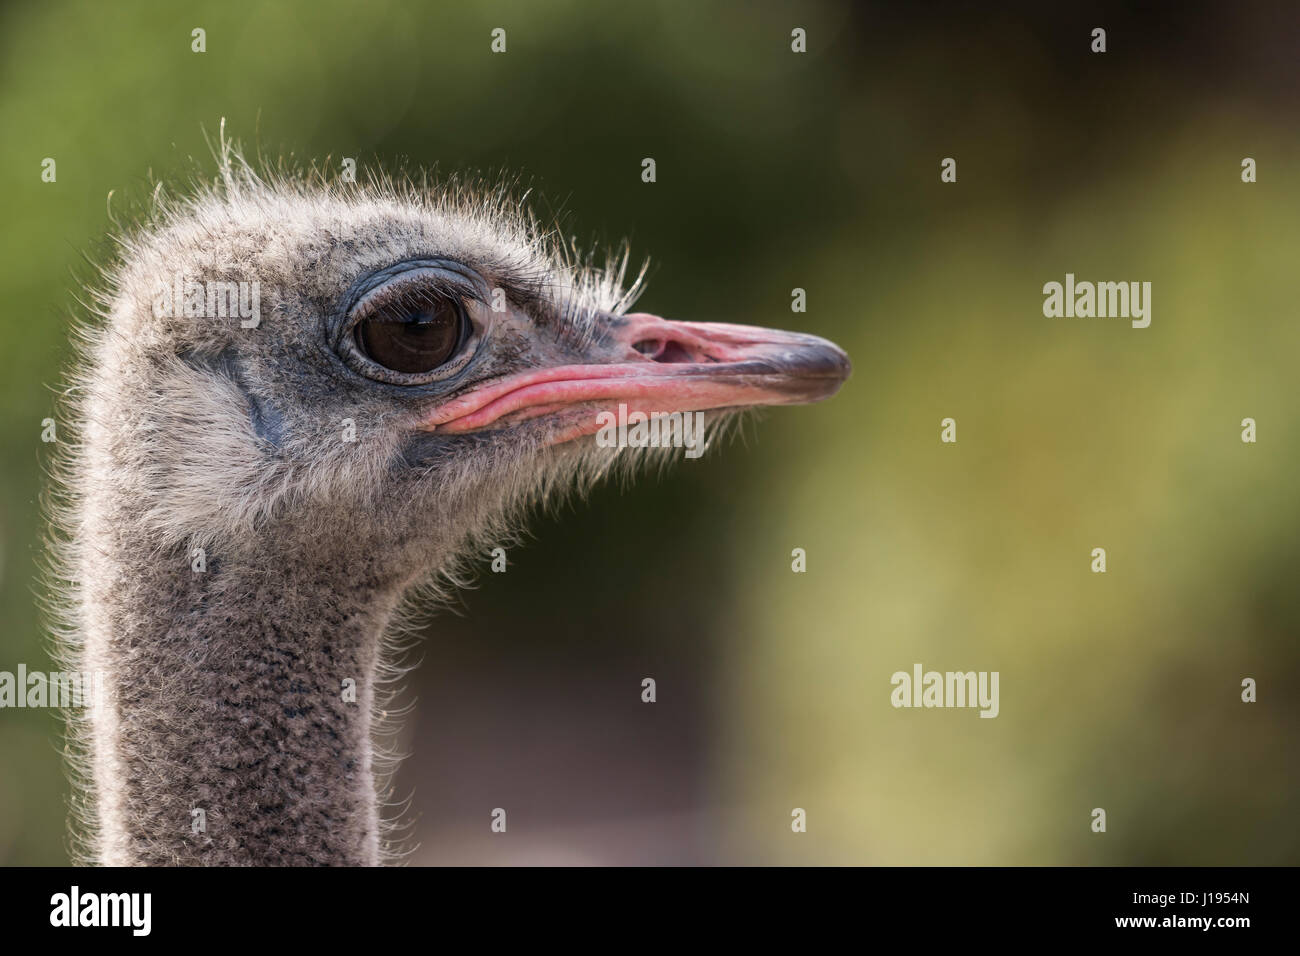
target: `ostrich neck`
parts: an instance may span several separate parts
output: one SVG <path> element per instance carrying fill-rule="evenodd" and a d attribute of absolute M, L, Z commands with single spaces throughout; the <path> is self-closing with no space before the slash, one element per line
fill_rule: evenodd
<path fill-rule="evenodd" d="M 103 522 L 86 552 L 95 556 L 82 597 L 86 669 L 101 672 L 108 694 L 91 716 L 91 742 L 101 861 L 108 864 L 361 865 L 378 863 L 380 840 L 370 727 L 379 639 L 401 591 L 373 568 L 320 558 L 321 548 L 243 547 L 237 557 L 209 550 L 204 570 L 195 571 L 189 548 L 161 554 L 119 525 Z"/>

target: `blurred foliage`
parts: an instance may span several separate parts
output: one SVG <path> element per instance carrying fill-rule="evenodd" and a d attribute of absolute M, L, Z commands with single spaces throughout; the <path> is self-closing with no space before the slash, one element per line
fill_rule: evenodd
<path fill-rule="evenodd" d="M 1013 863 L 1296 863 L 1298 599 L 1295 257 L 1300 244 L 1300 135 L 1295 126 L 1294 11 L 1279 4 L 1145 14 L 1126 7 L 985 12 L 959 5 L 902 13 L 861 5 L 521 2 L 462 5 L 383 2 L 86 3 L 9 4 L 0 14 L 0 182 L 4 182 L 0 403 L 0 670 L 47 661 L 32 582 L 40 545 L 40 420 L 51 414 L 77 282 L 92 276 L 115 209 L 210 162 L 207 142 L 221 121 L 254 152 L 517 172 L 583 242 L 622 239 L 655 262 L 643 308 L 676 317 L 795 327 L 836 338 L 855 359 L 855 379 L 828 405 L 769 412 L 744 440 L 629 491 L 615 487 L 534 526 L 537 541 L 463 600 L 469 616 L 440 621 L 424 656 L 434 669 L 445 652 L 575 671 L 612 654 L 628 672 L 675 676 L 697 710 L 673 732 L 701 736 L 681 799 L 698 818 L 699 858 L 745 862 Z M 52 713 L 0 712 L 0 862 L 63 862 L 65 788 Z M 1001 671 L 1001 715 L 892 709 L 888 677 L 912 666 Z M 1153 282 L 1153 323 L 1043 318 L 1041 285 L 1064 276 Z M 1111 53 L 1088 54 L 1088 30 L 1108 26 Z M 795 838 L 787 826 L 792 806 L 809 810 L 809 833 Z M 1110 832 L 1099 838 L 1087 827 L 1092 807 L 1106 807 Z M 508 29 L 508 55 L 488 54 L 489 30 Z M 790 27 L 808 29 L 809 53 L 789 53 Z M 1241 677 L 1259 680 L 1260 703 L 1239 702 Z M 939 183 L 941 157 L 958 158 L 958 183 Z M 1107 548 L 1109 573 L 1089 574 L 1089 551 Z M 1240 183 L 1240 159 L 1259 160 L 1259 184 Z M 959 443 L 939 443 L 939 421 L 957 419 Z M 1259 421 L 1258 445 L 1238 440 L 1244 416 Z M 794 286 L 808 289 L 808 314 L 788 310 Z M 657 158 L 658 183 L 640 182 L 641 157 Z M 808 574 L 790 573 L 789 553 L 808 549 Z M 40 161 L 57 158 L 58 183 L 40 182 Z M 193 27 L 207 30 L 207 53 L 189 51 Z M 572 801 L 584 787 L 548 783 Z"/>

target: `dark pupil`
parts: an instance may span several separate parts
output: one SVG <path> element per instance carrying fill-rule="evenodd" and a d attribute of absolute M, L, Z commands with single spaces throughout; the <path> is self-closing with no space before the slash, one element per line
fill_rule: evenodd
<path fill-rule="evenodd" d="M 358 327 L 359 345 L 372 360 L 393 371 L 407 373 L 421 373 L 436 369 L 452 357 L 460 343 L 462 327 L 460 308 L 449 302 L 422 307 L 386 310 L 362 321 Z"/>

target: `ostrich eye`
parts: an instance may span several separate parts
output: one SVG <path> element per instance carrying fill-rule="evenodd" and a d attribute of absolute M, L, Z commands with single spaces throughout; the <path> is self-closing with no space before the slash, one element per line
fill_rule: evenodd
<path fill-rule="evenodd" d="M 356 342 L 362 352 L 373 361 L 394 372 L 417 374 L 431 371 L 443 365 L 457 353 L 465 338 L 469 323 L 462 304 L 454 299 L 437 299 L 432 301 L 396 302 L 380 309 L 360 321 L 356 327 Z"/>

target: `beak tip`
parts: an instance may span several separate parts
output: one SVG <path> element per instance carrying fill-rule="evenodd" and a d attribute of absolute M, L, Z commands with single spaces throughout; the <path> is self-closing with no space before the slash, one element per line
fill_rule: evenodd
<path fill-rule="evenodd" d="M 842 349 L 832 343 L 827 342 L 828 350 L 831 354 L 830 361 L 834 368 L 835 376 L 842 382 L 848 379 L 852 373 L 852 363 L 847 353 Z"/>
<path fill-rule="evenodd" d="M 835 394 L 852 373 L 852 363 L 847 353 L 833 342 L 817 337 L 809 337 L 813 339 L 807 347 L 799 353 L 796 363 L 800 378 L 810 384 L 815 383 L 821 387 L 809 401 L 820 401 Z"/>

